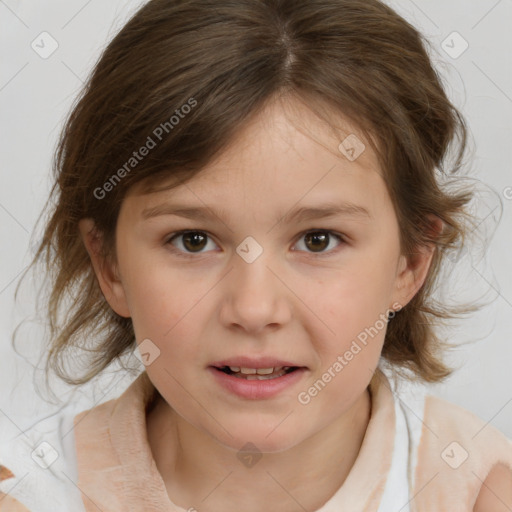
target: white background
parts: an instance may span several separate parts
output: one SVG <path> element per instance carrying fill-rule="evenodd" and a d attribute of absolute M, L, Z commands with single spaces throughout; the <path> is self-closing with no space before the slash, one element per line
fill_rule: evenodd
<path fill-rule="evenodd" d="M 15 304 L 13 294 L 20 275 L 28 263 L 32 244 L 41 235 L 33 230 L 50 188 L 50 165 L 59 130 L 72 102 L 104 46 L 142 2 L 123 0 L 47 0 L 43 2 L 0 0 L 0 109 L 1 115 L 0 226 L 0 374 L 2 384 L 0 396 L 0 422 L 13 429 L 26 426 L 35 415 L 43 415 L 55 409 L 55 405 L 42 401 L 35 391 L 29 361 L 35 363 L 43 341 L 41 324 L 30 321 L 36 299 L 35 292 L 22 294 Z M 445 81 L 450 98 L 463 112 L 471 129 L 473 149 L 468 174 L 481 181 L 483 191 L 476 205 L 484 227 L 490 234 L 499 223 L 483 258 L 481 245 L 462 255 L 448 274 L 453 281 L 439 290 L 457 299 L 484 297 L 489 304 L 477 314 L 457 324 L 449 333 L 451 342 L 461 346 L 447 361 L 461 368 L 442 385 L 432 386 L 431 392 L 471 410 L 512 438 L 512 271 L 512 187 L 512 117 L 511 0 L 439 0 L 419 1 L 401 0 L 389 3 L 427 36 L 432 46 L 432 56 Z M 131 380 L 113 381 L 107 376 L 99 380 L 96 387 L 85 386 L 75 399 L 85 407 L 119 394 Z M 30 47 L 45 30 L 58 44 L 57 50 L 44 60 Z M 20 335 L 21 358 L 11 348 L 12 332 L 19 321 L 28 318 L 28 326 Z M 466 40 L 468 49 L 456 58 L 449 56 L 441 46 L 444 40 L 457 54 Z M 57 385 L 53 389 L 64 398 L 68 388 Z M 499 220 L 500 201 L 504 212 Z M 451 35 L 456 30 L 464 39 Z"/>

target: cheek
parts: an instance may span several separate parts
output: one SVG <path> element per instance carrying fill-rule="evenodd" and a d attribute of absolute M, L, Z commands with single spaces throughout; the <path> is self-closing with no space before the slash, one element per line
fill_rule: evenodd
<path fill-rule="evenodd" d="M 357 327 L 361 328 L 373 324 L 381 315 L 386 313 L 391 304 L 392 285 L 389 275 L 390 269 L 374 267 L 371 271 L 360 267 L 349 268 L 318 284 L 313 294 L 305 281 L 304 288 L 310 290 L 307 296 L 312 310 L 336 333 L 330 333 L 338 336 L 344 334 L 354 334 L 353 329 Z"/>
<path fill-rule="evenodd" d="M 359 361 L 355 365 L 351 362 L 350 366 L 371 366 L 378 361 L 384 340 L 387 324 L 387 314 L 391 304 L 392 282 L 390 276 L 394 267 L 390 257 L 387 261 L 383 257 L 362 263 L 358 262 L 348 265 L 341 271 L 332 272 L 329 278 L 312 281 L 304 278 L 298 292 L 299 297 L 307 297 L 306 303 L 311 310 L 314 321 L 310 323 L 311 335 L 322 362 L 322 367 L 328 367 L 335 361 L 337 356 L 347 353 L 347 357 Z"/>
<path fill-rule="evenodd" d="M 135 334 L 138 342 L 148 338 L 158 347 L 160 354 L 157 365 L 162 372 L 164 368 L 175 374 L 183 374 L 186 368 L 191 368 L 200 363 L 198 356 L 201 352 L 201 342 L 204 330 L 200 319 L 208 318 L 212 313 L 208 308 L 209 304 L 206 295 L 208 291 L 208 285 L 204 281 L 194 283 L 188 282 L 176 271 L 164 271 L 139 273 L 140 279 L 135 279 L 131 282 L 130 291 L 132 299 L 132 316 Z"/>
<path fill-rule="evenodd" d="M 187 296 L 187 288 L 174 272 L 161 271 L 157 265 L 152 269 L 136 268 L 132 269 L 126 282 L 125 290 L 137 340 L 145 338 L 164 340 L 167 335 L 171 334 L 186 316 L 187 310 L 193 307 L 194 297 Z"/>

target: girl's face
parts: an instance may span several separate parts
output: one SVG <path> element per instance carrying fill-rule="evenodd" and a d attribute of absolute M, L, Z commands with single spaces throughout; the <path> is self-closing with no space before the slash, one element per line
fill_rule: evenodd
<path fill-rule="evenodd" d="M 262 451 L 282 451 L 321 431 L 351 408 L 364 394 L 379 361 L 389 310 L 403 308 L 422 284 L 432 254 L 420 253 L 414 268 L 400 253 L 397 219 L 375 155 L 368 143 L 360 155 L 362 137 L 346 139 L 342 153 L 339 139 L 307 109 L 296 102 L 293 116 L 275 103 L 253 120 L 224 154 L 190 181 L 171 190 L 141 196 L 134 187 L 122 204 L 117 225 L 118 280 L 98 275 L 106 298 L 119 315 L 132 317 L 135 333 L 149 377 L 165 400 L 185 421 L 237 451 L 249 441 Z M 299 367 L 285 376 L 264 380 L 228 375 L 219 368 L 223 366 L 254 368 Z M 348 123 L 346 135 L 358 133 Z M 307 127 L 308 137 L 295 126 Z"/>

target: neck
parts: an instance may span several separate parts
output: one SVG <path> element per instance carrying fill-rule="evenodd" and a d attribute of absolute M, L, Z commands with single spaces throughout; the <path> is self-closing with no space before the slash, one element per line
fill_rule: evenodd
<path fill-rule="evenodd" d="M 370 419 L 371 409 L 370 392 L 366 390 L 352 407 L 325 428 L 291 448 L 278 453 L 267 453 L 254 465 L 244 466 L 237 457 L 236 451 L 219 443 L 207 433 L 196 428 L 176 413 L 159 394 L 147 415 L 148 438 L 156 465 L 164 481 L 171 501 L 186 510 L 193 506 L 202 512 L 258 511 L 266 509 L 271 502 L 273 508 L 285 512 L 293 512 L 318 509 L 342 486 L 357 457 Z"/>

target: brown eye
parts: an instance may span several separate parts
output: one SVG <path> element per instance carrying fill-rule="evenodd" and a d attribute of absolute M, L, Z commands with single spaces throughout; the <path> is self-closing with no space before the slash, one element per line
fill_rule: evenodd
<path fill-rule="evenodd" d="M 333 249 L 327 250 L 332 241 L 336 239 L 339 241 L 339 245 L 345 241 L 343 237 L 337 234 L 327 230 L 318 230 L 314 231 L 310 231 L 302 235 L 299 241 L 299 243 L 304 240 L 305 251 L 311 253 L 320 253 L 317 255 L 329 255 L 332 253 L 336 252 L 336 247 Z"/>
<path fill-rule="evenodd" d="M 183 243 L 185 248 L 190 251 L 201 250 L 206 244 L 206 237 L 199 232 L 193 232 L 189 233 L 185 233 L 183 236 Z"/>
<path fill-rule="evenodd" d="M 305 235 L 306 246 L 314 252 L 320 252 L 324 250 L 328 246 L 329 240 L 329 235 L 324 232 L 312 232 Z"/>
<path fill-rule="evenodd" d="M 202 254 L 207 251 L 202 250 L 208 245 L 209 235 L 204 232 L 198 231 L 183 231 L 176 234 L 167 240 L 166 245 L 174 246 L 172 250 L 185 256 L 190 256 L 196 254 Z"/>

